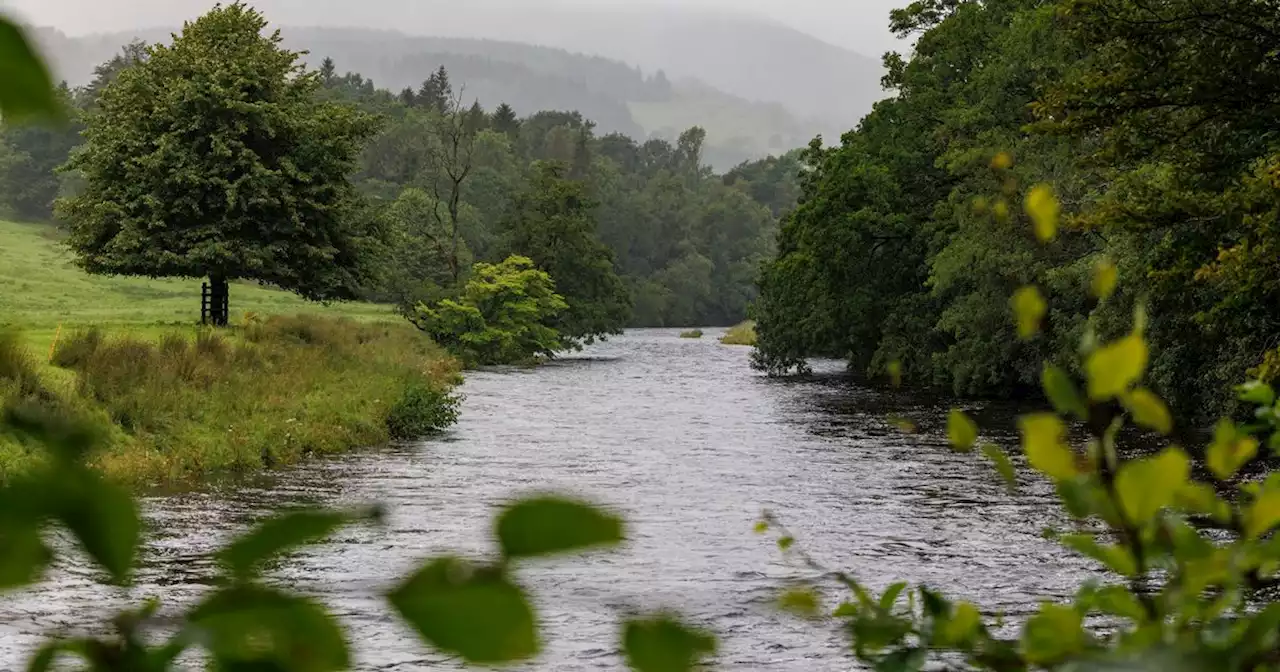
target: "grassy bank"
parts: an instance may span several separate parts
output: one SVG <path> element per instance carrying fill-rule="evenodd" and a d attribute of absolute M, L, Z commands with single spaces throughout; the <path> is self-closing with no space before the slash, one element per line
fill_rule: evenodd
<path fill-rule="evenodd" d="M 90 419 L 107 436 L 106 447 L 93 458 L 95 464 L 115 480 L 134 483 L 176 482 L 215 472 L 244 471 L 287 464 L 312 455 L 329 454 L 428 432 L 451 424 L 457 407 L 448 392 L 458 375 L 455 362 L 409 325 L 301 316 L 273 318 L 241 328 L 219 331 L 173 328 L 156 340 L 108 334 L 98 330 L 82 331 L 63 339 L 50 364 L 44 364 L 12 333 L 0 339 L 0 403 L 32 402 Z M 40 458 L 40 452 L 13 438 L 0 437 L 0 478 L 19 472 Z"/>
<path fill-rule="evenodd" d="M 59 244 L 57 229 L 50 224 L 23 224 L 0 221 L 0 326 L 7 324 L 19 327 L 31 346 L 48 348 L 60 323 L 65 330 L 94 325 L 111 331 L 150 337 L 163 335 L 173 323 L 190 324 L 199 320 L 201 280 L 89 276 L 74 266 L 70 253 Z M 252 283 L 234 283 L 231 290 L 232 323 L 241 323 L 246 315 L 286 315 L 305 314 L 348 318 L 363 321 L 395 319 L 389 307 L 363 303 L 346 303 L 327 306 L 308 302 L 290 293 L 264 288 Z"/>

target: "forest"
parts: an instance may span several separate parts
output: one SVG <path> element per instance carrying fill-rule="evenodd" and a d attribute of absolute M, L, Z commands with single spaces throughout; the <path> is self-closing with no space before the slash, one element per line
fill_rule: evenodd
<path fill-rule="evenodd" d="M 755 364 L 774 373 L 803 370 L 808 356 L 846 357 L 854 371 L 884 380 L 894 371 L 915 385 L 935 385 L 961 395 L 1009 395 L 1037 388 L 1043 361 L 1070 366 L 1083 336 L 1102 343 L 1124 333 L 1136 307 L 1143 307 L 1153 354 L 1149 380 L 1179 412 L 1201 421 L 1223 409 L 1224 392 L 1249 374 L 1270 380 L 1280 374 L 1279 238 L 1280 170 L 1280 9 L 1275 2 L 1234 0 L 1171 0 L 1154 4 L 1129 0 L 987 1 L 922 0 L 892 13 L 892 30 L 917 41 L 914 55 L 887 54 L 885 85 L 892 93 L 834 148 L 815 142 L 804 152 L 800 204 L 783 222 L 777 257 L 765 267 L 756 315 L 761 342 Z M 1029 341 L 1017 339 L 1008 296 L 1028 284 L 1050 299 L 1042 336 Z M 1024 209 L 1051 188 L 1064 227 L 1050 245 L 1040 245 Z M 1120 280 L 1121 291 L 1104 301 L 1089 290 L 1098 269 Z"/>
<path fill-rule="evenodd" d="M 515 247 L 513 223 L 537 196 L 532 190 L 550 183 L 571 187 L 582 236 L 603 242 L 611 274 L 619 274 L 618 303 L 612 327 L 731 324 L 744 319 L 759 265 L 770 256 L 780 214 L 795 200 L 799 152 L 745 163 L 721 175 L 706 166 L 706 132 L 698 126 L 687 130 L 674 143 L 659 139 L 639 141 L 621 133 L 597 133 L 595 122 L 579 111 L 529 110 L 522 118 L 509 103 L 480 99 L 464 85 L 454 85 L 445 65 L 429 66 L 422 56 L 420 85 L 391 92 L 357 72 L 340 73 L 332 59 L 320 60 L 318 98 L 361 111 L 375 127 L 360 152 L 352 181 L 358 191 L 358 217 L 378 242 L 374 267 L 346 297 L 396 304 L 409 314 L 419 301 L 434 298 L 476 262 L 498 262 L 512 254 L 532 255 L 532 250 Z M 61 125 L 6 123 L 0 133 L 0 215 L 24 221 L 51 221 L 56 199 L 77 194 L 84 184 L 76 169 L 59 170 L 83 142 L 84 117 L 93 112 L 103 91 L 123 69 L 148 57 L 147 45 L 136 41 L 96 68 L 93 80 L 81 87 L 62 86 L 58 91 L 72 123 Z M 474 62 L 458 56 L 450 64 Z"/>

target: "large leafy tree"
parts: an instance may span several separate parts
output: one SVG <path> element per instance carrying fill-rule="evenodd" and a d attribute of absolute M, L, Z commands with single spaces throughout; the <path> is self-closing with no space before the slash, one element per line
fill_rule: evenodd
<path fill-rule="evenodd" d="M 60 203 L 59 215 L 71 225 L 69 243 L 82 267 L 91 273 L 209 278 L 215 295 L 225 296 L 229 280 L 250 279 L 278 286 L 315 301 L 354 297 L 366 274 L 364 250 L 373 231 L 352 218 L 355 193 L 348 180 L 364 140 L 377 129 L 374 118 L 351 107 L 319 101 L 320 76 L 303 68 L 298 54 L 281 48 L 279 33 L 264 33 L 268 23 L 260 13 L 238 3 L 218 7 L 184 27 L 171 44 L 150 46 L 147 57 L 118 73 L 86 117 L 85 145 L 67 165 L 85 177 L 83 192 Z"/>

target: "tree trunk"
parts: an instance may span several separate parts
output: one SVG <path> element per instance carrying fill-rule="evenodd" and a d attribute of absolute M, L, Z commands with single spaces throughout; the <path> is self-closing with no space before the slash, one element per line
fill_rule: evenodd
<path fill-rule="evenodd" d="M 207 315 L 203 316 L 206 322 L 216 327 L 227 327 L 229 319 L 229 283 L 226 277 L 218 275 L 211 275 L 209 279 L 209 299 Z"/>

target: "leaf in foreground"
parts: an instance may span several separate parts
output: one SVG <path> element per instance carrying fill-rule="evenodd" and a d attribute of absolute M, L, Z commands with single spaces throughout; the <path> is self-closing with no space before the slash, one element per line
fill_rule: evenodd
<path fill-rule="evenodd" d="M 539 497 L 518 502 L 503 511 L 496 520 L 496 535 L 505 555 L 512 558 L 542 556 L 581 550 L 594 547 L 615 545 L 623 541 L 623 524 L 620 518 L 585 503 L 557 497 Z"/>
<path fill-rule="evenodd" d="M 1042 322 L 1048 310 L 1048 304 L 1036 287 L 1028 286 L 1017 290 L 1011 300 L 1011 306 L 1013 310 L 1019 338 L 1023 340 L 1029 340 L 1039 333 Z"/>
<path fill-rule="evenodd" d="M 141 524 L 137 505 L 127 490 L 104 480 L 84 467 L 58 472 L 57 518 L 75 536 L 89 556 L 110 574 L 112 580 L 120 585 L 128 582 L 141 537 Z"/>
<path fill-rule="evenodd" d="M 978 437 L 978 428 L 975 422 L 963 412 L 957 409 L 952 409 L 949 414 L 947 427 L 949 442 L 954 450 L 968 452 L 972 449 Z"/>
<path fill-rule="evenodd" d="M 1086 373 L 1088 380 L 1088 392 L 1091 399 L 1103 401 L 1119 396 L 1140 379 L 1146 368 L 1149 354 L 1147 344 L 1140 334 L 1135 333 L 1116 342 L 1103 347 L 1090 355 L 1086 362 Z"/>
<path fill-rule="evenodd" d="M 1074 477 L 1077 473 L 1074 453 L 1065 443 L 1066 428 L 1060 418 L 1052 414 L 1042 413 L 1022 416 L 1018 420 L 1024 450 L 1031 466 L 1053 479 L 1060 480 Z"/>
<path fill-rule="evenodd" d="M 713 654 L 716 648 L 715 638 L 708 633 L 683 625 L 676 617 L 668 615 L 657 615 L 648 618 L 632 619 L 625 622 L 623 630 L 623 648 L 629 666 L 638 672 L 687 672 L 694 669 L 704 657 Z"/>
<path fill-rule="evenodd" d="M 4 17 L 0 17 L 0 114 L 10 120 L 38 116 L 56 117 L 60 112 L 54 93 L 52 78 L 42 61 L 19 27 Z"/>
<path fill-rule="evenodd" d="M 348 669 L 351 661 L 343 633 L 335 620 L 313 601 L 260 586 L 238 586 L 217 592 L 194 609 L 189 618 L 191 624 L 205 635 L 212 655 L 220 669 L 270 669 L 294 672 L 324 672 Z"/>
<path fill-rule="evenodd" d="M 532 658 L 539 650 L 534 612 L 522 590 L 508 580 L 499 569 L 487 567 L 476 567 L 467 561 L 444 556 L 430 562 L 389 595 L 391 604 L 425 641 L 442 651 L 459 655 L 470 663 L 487 664 L 510 662 Z"/>
<path fill-rule="evenodd" d="M 275 556 L 301 546 L 322 541 L 341 527 L 357 520 L 376 517 L 376 512 L 357 513 L 333 511 L 305 510 L 280 514 L 265 521 L 218 552 L 218 558 L 237 578 L 248 578 L 254 575 L 261 565 Z"/>

